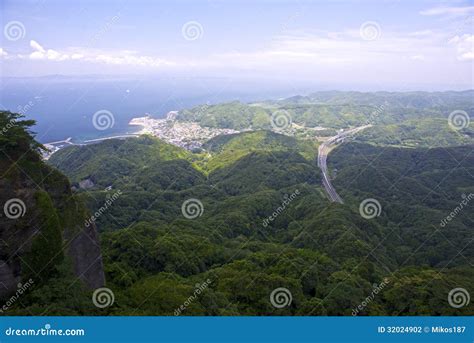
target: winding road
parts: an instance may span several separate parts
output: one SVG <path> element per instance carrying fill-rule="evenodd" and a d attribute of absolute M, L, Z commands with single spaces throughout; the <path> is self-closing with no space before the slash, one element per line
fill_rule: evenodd
<path fill-rule="evenodd" d="M 334 147 L 343 142 L 344 138 L 356 133 L 369 127 L 373 125 L 366 125 L 364 126 L 358 127 L 341 132 L 335 136 L 330 138 L 319 146 L 318 151 L 318 156 L 317 160 L 318 166 L 321 170 L 323 175 L 323 185 L 328 195 L 331 202 L 343 203 L 342 199 L 336 191 L 332 184 L 328 175 L 327 164 L 327 157 L 329 153 Z"/>

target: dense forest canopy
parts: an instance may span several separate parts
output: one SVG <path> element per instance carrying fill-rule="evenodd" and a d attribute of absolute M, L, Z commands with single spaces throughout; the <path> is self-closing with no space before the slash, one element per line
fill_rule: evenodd
<path fill-rule="evenodd" d="M 204 125 L 250 131 L 216 137 L 208 141 L 200 152 L 191 152 L 148 136 L 123 140 L 113 139 L 97 144 L 65 148 L 54 154 L 48 162 L 69 177 L 76 194 L 92 213 L 96 213 L 109 201 L 110 205 L 94 219 L 99 231 L 107 285 L 115 294 L 115 305 L 99 310 L 90 301 L 90 293 L 78 286 L 65 292 L 66 278 L 57 272 L 53 281 L 31 291 L 11 311 L 16 314 L 40 314 L 39 304 L 52 303 L 52 314 L 159 315 L 474 315 L 474 303 L 457 309 L 449 304 L 448 295 L 455 287 L 469 289 L 474 283 L 473 219 L 472 202 L 444 226 L 439 224 L 465 199 L 473 195 L 474 154 L 472 123 L 458 131 L 448 125 L 448 114 L 461 107 L 470 117 L 473 112 L 472 91 L 436 93 L 393 93 L 323 92 L 281 100 L 247 104 L 237 102 L 198 107 L 180 112 L 177 120 L 192 120 Z M 294 124 L 304 129 L 321 126 L 327 135 L 334 135 L 337 129 L 365 125 L 370 119 L 372 126 L 334 149 L 327 158 L 333 184 L 344 199 L 344 204 L 330 203 L 322 185 L 322 175 L 316 160 L 319 145 L 324 141 L 317 135 L 271 131 L 271 116 L 274 110 L 287 110 Z M 361 216 L 360 204 L 367 199 L 375 199 L 380 205 L 378 216 Z M 291 300 L 285 307 L 274 306 L 270 295 L 277 289 L 288 289 Z M 23 134 L 19 131 L 11 143 L 20 142 Z M 192 211 L 185 207 L 192 203 Z"/>

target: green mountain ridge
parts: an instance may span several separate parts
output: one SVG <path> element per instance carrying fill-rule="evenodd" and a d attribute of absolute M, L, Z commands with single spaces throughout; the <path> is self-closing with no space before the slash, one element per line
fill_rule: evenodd
<path fill-rule="evenodd" d="M 195 121 L 204 126 L 241 130 L 246 129 L 271 129 L 271 118 L 273 114 L 284 113 L 293 123 L 307 127 L 314 127 L 319 126 L 336 129 L 365 125 L 369 122 L 375 124 L 396 124 L 404 121 L 431 118 L 435 117 L 447 119 L 451 112 L 462 109 L 473 119 L 474 113 L 474 105 L 472 101 L 474 94 L 473 90 L 458 92 L 407 92 L 403 93 L 389 92 L 376 92 L 372 93 L 331 91 L 314 93 L 307 96 L 297 96 L 279 100 L 273 100 L 247 104 L 236 101 L 222 104 L 198 106 L 194 108 L 180 111 L 177 118 L 186 121 Z"/>
<path fill-rule="evenodd" d="M 65 292 L 69 279 L 58 273 L 52 279 L 47 292 L 33 291 L 12 309 L 15 314 L 38 313 L 40 305 L 48 302 L 57 314 L 149 315 L 474 315 L 474 303 L 457 309 L 449 304 L 448 295 L 455 287 L 469 290 L 474 281 L 473 219 L 468 200 L 473 196 L 474 148 L 472 141 L 472 125 L 456 130 L 449 125 L 447 118 L 450 112 L 461 108 L 472 116 L 472 91 L 431 93 L 418 92 L 398 93 L 321 92 L 307 96 L 252 104 L 232 103 L 200 106 L 179 113 L 178 120 L 192 120 L 204 125 L 252 130 L 210 139 L 200 152 L 190 152 L 149 136 L 125 139 L 114 139 L 91 145 L 70 147 L 53 154 L 48 163 L 69 177 L 73 186 L 72 195 L 92 213 L 100 213 L 95 220 L 99 235 L 107 286 L 115 295 L 115 304 L 104 309 L 91 308 L 90 295 L 75 288 Z M 336 129 L 364 125 L 370 120 L 373 126 L 338 145 L 328 155 L 328 167 L 332 184 L 344 200 L 343 204 L 329 202 L 316 161 L 318 146 L 327 135 L 302 127 L 284 134 L 269 131 L 273 110 L 287 110 L 295 124 L 331 128 L 326 134 L 334 134 Z M 286 288 L 293 300 L 283 308 L 273 307 L 270 297 L 273 290 Z M 378 206 L 372 216 L 361 208 L 367 199 Z M 383 285 L 383 289 L 367 302 L 376 285 Z M 205 285 L 205 291 L 193 298 L 194 290 Z M 74 301 L 69 308 L 66 295 Z M 68 183 L 57 183 L 61 187 L 69 187 Z M 53 289 L 58 298 L 49 297 Z M 468 204 L 457 210 L 463 200 Z M 100 210 L 112 198 L 105 211 Z"/>
<path fill-rule="evenodd" d="M 182 313 L 192 315 L 351 315 L 352 311 L 371 291 L 372 284 L 388 279 L 385 292 L 359 314 L 436 314 L 473 313 L 470 305 L 457 313 L 446 301 L 446 294 L 456 285 L 469 283 L 474 276 L 462 258 L 449 259 L 455 252 L 433 227 L 454 202 L 457 187 L 453 192 L 453 202 L 437 210 L 430 210 L 433 201 L 442 201 L 437 196 L 415 205 L 403 200 L 407 191 L 418 194 L 414 187 L 420 180 L 395 193 L 378 192 L 389 188 L 382 183 L 388 178 L 395 179 L 410 169 L 422 178 L 434 169 L 449 170 L 453 165 L 441 168 L 444 160 L 432 149 L 433 156 L 417 149 L 398 148 L 393 152 L 387 151 L 375 174 L 365 177 L 369 187 L 358 192 L 359 186 L 341 183 L 345 176 L 363 172 L 370 164 L 366 157 L 382 155 L 386 148 L 358 143 L 346 143 L 331 153 L 329 160 L 331 170 L 337 169 L 336 187 L 347 200 L 347 205 L 330 204 L 321 186 L 321 176 L 314 160 L 305 158 L 300 152 L 318 145 L 264 130 L 214 138 L 204 145 L 205 152 L 178 161 L 192 161 L 198 170 L 207 170 L 195 184 L 179 189 L 158 187 L 152 195 L 135 186 L 136 178 L 127 178 L 132 185 L 124 185 L 124 194 L 97 222 L 101 228 L 107 279 L 115 290 L 121 306 L 110 310 L 109 314 L 173 314 L 180 301 L 185 301 L 194 285 L 208 279 L 212 281 L 205 295 Z M 370 195 L 380 199 L 383 210 L 380 217 L 370 220 L 360 217 L 357 203 Z M 277 310 L 268 302 L 268 296 L 277 286 L 291 289 L 294 303 L 288 308 Z M 464 224 L 452 225 L 450 233 L 445 233 L 457 246 L 469 233 L 469 218 L 465 214 L 457 219 Z M 183 216 L 181 205 L 189 198 L 199 199 L 204 209 L 198 218 L 191 220 Z M 93 189 L 80 193 L 86 198 L 104 197 L 107 192 Z M 267 219 L 295 192 L 299 194 L 272 220 Z M 451 154 L 462 156 L 471 147 L 451 147 Z M 463 190 L 469 190 L 469 178 L 457 179 Z M 130 139 L 126 144 L 143 144 L 140 139 Z M 464 257 L 472 260 L 472 250 L 465 250 Z M 420 197 L 430 190 L 419 185 Z M 91 208 L 100 204 L 100 200 L 87 202 Z M 428 238 L 427 249 L 417 250 Z M 136 166 L 141 173 L 147 174 L 149 169 Z M 394 195 L 400 200 L 388 206 Z M 141 175 L 153 184 L 157 180 Z M 389 161 L 397 163 L 395 168 L 388 166 Z M 387 175 L 377 175 L 387 169 Z M 405 154 L 409 159 L 403 165 Z M 473 163 L 466 160 L 467 167 Z"/>

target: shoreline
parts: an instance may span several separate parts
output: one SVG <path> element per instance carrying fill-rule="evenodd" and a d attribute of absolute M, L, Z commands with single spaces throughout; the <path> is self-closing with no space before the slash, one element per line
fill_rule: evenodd
<path fill-rule="evenodd" d="M 170 142 L 162 137 L 155 135 L 153 129 L 156 123 L 162 123 L 171 121 L 175 121 L 178 111 L 169 111 L 164 119 L 154 119 L 149 113 L 145 113 L 145 116 L 141 117 L 134 117 L 129 120 L 127 128 L 139 126 L 142 128 L 137 128 L 135 132 L 129 133 L 130 129 L 122 133 L 118 132 L 111 136 L 102 137 L 82 140 L 78 142 L 73 142 L 73 137 L 69 137 L 63 140 L 41 143 L 44 146 L 49 150 L 42 154 L 43 160 L 47 160 L 56 152 L 68 146 L 83 146 L 85 145 L 99 143 L 106 140 L 113 139 L 123 139 L 142 136 L 141 135 L 149 134 L 162 139 L 173 145 L 175 142 Z M 150 123 L 146 123 L 149 119 Z"/>

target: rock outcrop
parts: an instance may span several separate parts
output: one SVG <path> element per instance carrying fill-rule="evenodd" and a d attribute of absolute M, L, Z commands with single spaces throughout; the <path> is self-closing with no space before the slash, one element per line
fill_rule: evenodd
<path fill-rule="evenodd" d="M 42 161 L 36 147 L 32 146 L 34 141 L 27 131 L 22 131 L 18 126 L 13 126 L 10 131 L 0 136 L 0 298 L 15 292 L 19 284 L 30 278 L 37 284 L 45 281 L 56 273 L 59 266 L 63 264 L 72 265 L 74 274 L 89 288 L 101 287 L 105 283 L 100 246 L 95 225 L 85 225 L 89 214 L 81 201 L 72 193 L 70 183 L 65 176 Z M 2 115 L 12 115 L 7 112 L 0 112 L 0 120 Z"/>

